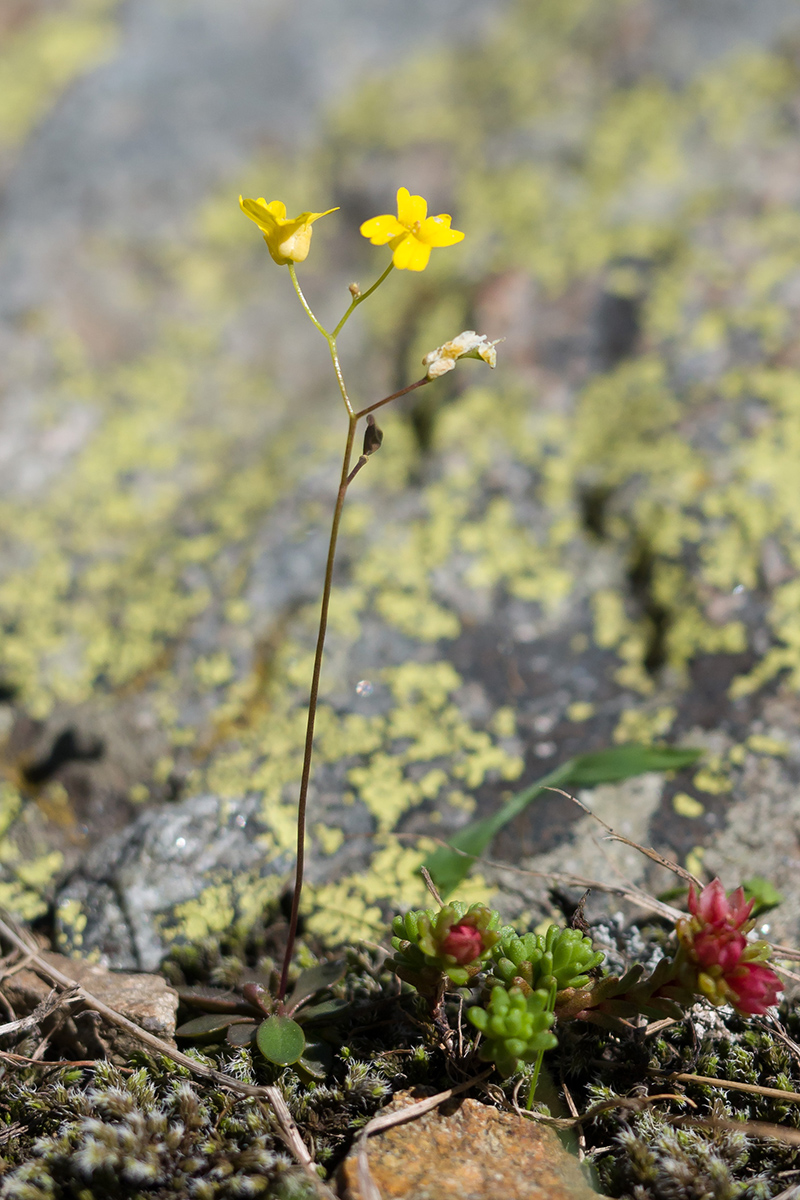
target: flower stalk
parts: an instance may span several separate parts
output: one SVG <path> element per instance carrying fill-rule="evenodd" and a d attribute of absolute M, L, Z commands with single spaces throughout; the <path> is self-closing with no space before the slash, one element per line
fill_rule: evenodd
<path fill-rule="evenodd" d="M 296 940 L 304 873 L 308 793 L 311 774 L 315 728 L 338 537 L 348 487 L 382 443 L 383 435 L 373 415 L 377 409 L 423 386 L 454 365 L 459 356 L 479 357 L 494 367 L 494 344 L 470 331 L 425 358 L 426 374 L 421 379 L 357 411 L 349 398 L 336 340 L 357 307 L 372 295 L 394 269 L 425 270 L 433 248 L 445 248 L 462 241 L 464 234 L 450 228 L 451 216 L 444 214 L 428 218 L 426 201 L 401 187 L 397 194 L 398 216 L 379 216 L 361 225 L 361 233 L 375 245 L 390 245 L 393 258 L 375 282 L 363 292 L 357 283 L 350 284 L 351 302 L 331 332 L 319 321 L 309 304 L 297 278 L 295 264 L 305 261 L 310 251 L 314 222 L 338 209 L 304 213 L 289 219 L 284 202 L 240 197 L 240 206 L 245 215 L 259 227 L 273 261 L 288 268 L 292 284 L 306 315 L 328 345 L 332 366 L 348 420 L 338 489 L 332 515 L 308 705 L 298 803 L 296 869 L 285 952 L 276 999 L 278 1016 L 284 1012 L 290 966 Z M 445 956 L 454 964 L 471 955 L 482 935 L 477 933 L 471 916 L 464 925 L 452 930 L 452 948 Z M 358 421 L 367 418 L 362 452 L 353 465 L 354 446 Z M 435 358 L 438 368 L 430 367 Z"/>

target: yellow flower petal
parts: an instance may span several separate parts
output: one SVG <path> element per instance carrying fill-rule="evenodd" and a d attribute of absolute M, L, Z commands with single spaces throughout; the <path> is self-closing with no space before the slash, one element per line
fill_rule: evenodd
<path fill-rule="evenodd" d="M 409 234 L 396 246 L 393 255 L 393 264 L 398 269 L 408 269 L 416 271 L 421 271 L 425 269 L 430 258 L 431 248 L 418 241 L 413 235 Z"/>
<path fill-rule="evenodd" d="M 289 233 L 280 243 L 277 248 L 277 254 L 272 255 L 280 265 L 286 265 L 289 261 L 298 262 L 305 261 L 308 255 L 313 230 L 310 223 L 305 223 L 299 229 Z M 268 247 L 272 254 L 272 248 L 268 240 Z"/>
<path fill-rule="evenodd" d="M 407 188 L 401 187 L 397 193 L 398 221 L 407 228 L 411 229 L 418 222 L 423 223 L 427 216 L 427 203 L 423 197 L 410 194 Z"/>
<path fill-rule="evenodd" d="M 263 197 L 256 199 L 240 197 L 240 206 L 245 215 L 256 223 L 261 230 L 271 256 L 278 265 L 286 265 L 290 262 L 303 262 L 308 255 L 312 232 L 311 225 L 321 217 L 338 210 L 334 208 L 321 213 L 305 212 L 293 219 L 287 219 L 285 204 L 280 201 L 273 201 L 267 204 Z"/>
<path fill-rule="evenodd" d="M 263 200 L 246 199 L 240 196 L 239 200 L 241 209 L 247 217 L 255 222 L 263 232 L 270 232 L 276 228 L 276 221 L 274 216 L 269 210 Z"/>
<path fill-rule="evenodd" d="M 384 245 L 396 236 L 407 234 L 406 230 L 393 215 L 388 214 L 373 218 L 363 223 L 360 228 L 361 235 L 370 239 L 372 245 Z"/>
<path fill-rule="evenodd" d="M 279 221 L 286 220 L 286 208 L 284 203 L 280 201 L 273 201 L 268 204 L 262 199 L 258 202 L 266 205 L 265 206 L 272 215 Z"/>
<path fill-rule="evenodd" d="M 444 214 L 426 219 L 416 236 L 421 241 L 430 246 L 439 248 L 451 245 L 463 240 L 464 233 L 450 228 L 451 216 Z"/>

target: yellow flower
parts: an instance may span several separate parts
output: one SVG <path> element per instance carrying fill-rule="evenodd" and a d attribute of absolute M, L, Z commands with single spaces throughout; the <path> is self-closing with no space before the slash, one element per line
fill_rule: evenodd
<path fill-rule="evenodd" d="M 384 245 L 388 243 L 393 249 L 393 263 L 396 268 L 423 271 L 427 266 L 432 248 L 446 247 L 461 241 L 465 234 L 450 228 L 451 216 L 446 214 L 427 217 L 427 202 L 421 196 L 411 195 L 406 188 L 400 188 L 397 193 L 398 216 L 382 215 L 369 220 L 360 226 L 361 234 L 370 239 L 372 245 Z"/>
<path fill-rule="evenodd" d="M 272 258 L 279 265 L 304 261 L 309 253 L 313 222 L 321 217 L 337 210 L 336 208 L 320 213 L 305 212 L 292 219 L 286 219 L 286 208 L 282 201 L 273 201 L 268 204 L 263 197 L 256 199 L 239 197 L 240 206 L 245 215 L 256 223 L 261 230 Z"/>

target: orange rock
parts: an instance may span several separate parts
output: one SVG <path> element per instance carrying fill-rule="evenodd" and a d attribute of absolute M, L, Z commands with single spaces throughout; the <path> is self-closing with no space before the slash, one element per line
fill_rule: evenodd
<path fill-rule="evenodd" d="M 553 1129 L 469 1099 L 455 1099 L 418 1118 L 375 1135 L 367 1143 L 368 1170 L 382 1200 L 589 1200 L 596 1195 L 582 1176 L 578 1163 L 563 1147 Z M 339 1170 L 339 1183 L 344 1200 L 374 1200 L 360 1185 L 356 1146 Z M 413 1105 L 414 1095 L 402 1092 L 386 1112 Z"/>

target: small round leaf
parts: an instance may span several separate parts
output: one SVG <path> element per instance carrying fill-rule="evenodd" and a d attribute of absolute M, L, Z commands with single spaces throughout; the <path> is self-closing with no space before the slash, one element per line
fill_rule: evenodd
<path fill-rule="evenodd" d="M 279 1065 L 290 1065 L 298 1061 L 304 1052 L 306 1044 L 304 1032 L 297 1022 L 286 1016 L 272 1015 L 260 1024 L 257 1034 L 257 1043 L 261 1052 L 267 1060 Z"/>

